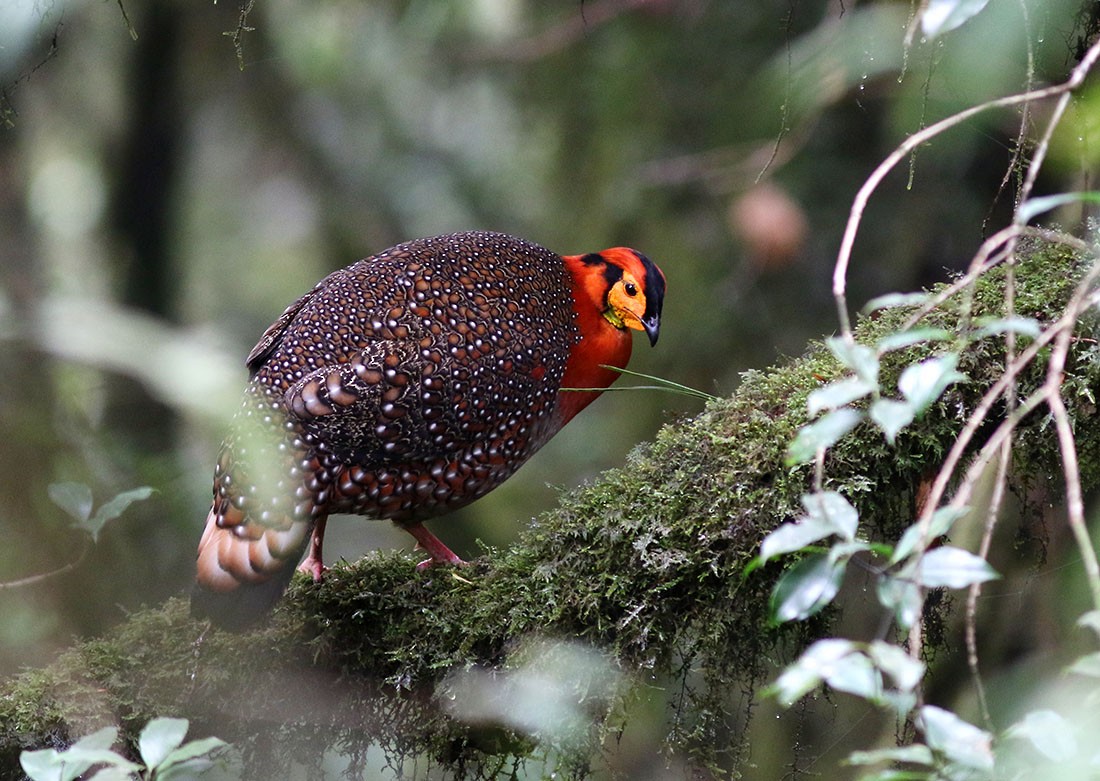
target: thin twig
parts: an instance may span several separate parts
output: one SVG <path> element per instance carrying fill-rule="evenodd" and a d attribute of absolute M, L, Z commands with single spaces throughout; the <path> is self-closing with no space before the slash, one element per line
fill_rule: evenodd
<path fill-rule="evenodd" d="M 23 587 L 35 584 L 73 570 L 82 563 L 91 547 L 91 535 L 84 535 L 82 548 L 78 556 L 73 560 L 54 570 L 10 581 L 0 581 L 0 590 Z"/>
<path fill-rule="evenodd" d="M 786 74 L 784 81 L 784 98 L 780 108 L 780 128 L 772 146 L 770 154 L 762 169 L 758 173 L 754 184 L 758 184 L 762 181 L 774 162 L 777 160 L 782 143 L 790 130 L 790 106 L 793 77 L 791 38 L 792 34 L 792 24 L 794 12 L 792 4 L 788 9 L 784 22 L 784 39 Z"/>
<path fill-rule="evenodd" d="M 1048 405 L 1054 418 L 1062 457 L 1068 520 L 1082 559 L 1093 602 L 1093 609 L 1100 610 L 1100 565 L 1086 525 L 1075 439 L 1061 392 L 1061 386 L 1064 379 L 1064 369 L 1072 334 L 1072 328 L 1065 328 L 1059 334 L 1050 356 L 1046 381 L 1044 387 L 1048 389 Z M 1087 297 L 1082 295 L 1080 306 L 1086 305 Z"/>
<path fill-rule="evenodd" d="M 947 455 L 930 491 L 929 500 L 917 521 L 927 531 L 934 511 L 938 508 L 961 458 L 992 407 L 1019 374 L 1035 357 L 1064 331 L 1071 333 L 1085 305 L 1086 296 L 1100 274 L 1100 262 L 1096 262 L 1079 284 L 1061 317 L 1037 337 L 1016 359 L 1007 366 L 1005 372 L 982 397 Z M 973 463 L 950 504 L 955 507 L 965 506 L 972 487 L 967 484 L 970 479 L 977 479 L 979 472 Z M 1030 411 L 1043 402 L 1044 398 L 1028 398 L 1014 414 L 1008 415 L 997 431 L 1010 422 L 1014 425 L 1022 417 L 1020 410 Z M 994 432 L 983 449 L 989 448 L 992 442 L 999 448 L 1000 441 L 1005 435 Z"/>
<path fill-rule="evenodd" d="M 982 589 L 982 582 L 975 582 L 970 586 L 967 597 L 965 621 L 965 641 L 967 652 L 967 662 L 974 684 L 983 720 L 988 729 L 993 730 L 994 726 L 983 682 L 980 674 L 977 641 L 977 605 Z M 983 559 L 987 559 L 1000 510 L 1004 498 L 1008 471 L 1012 451 L 1010 439 L 1005 439 L 998 452 L 997 470 L 996 474 L 982 538 L 979 545 L 978 555 Z"/>
<path fill-rule="evenodd" d="M 1019 373 L 1041 349 L 1064 333 L 1071 335 L 1085 297 L 1098 271 L 1095 264 L 1083 281 L 1079 284 L 1069 305 L 1057 323 L 1039 336 L 1017 360 L 1008 359 L 1005 373 L 982 398 L 945 460 L 931 490 L 929 501 L 917 520 L 923 530 L 918 550 L 923 550 L 929 542 L 926 538 L 932 515 L 945 494 L 947 485 L 954 473 L 959 460 L 994 403 L 1014 386 Z M 1043 138 L 1032 161 L 1021 189 L 1020 203 L 1024 202 L 1032 189 L 1055 127 L 1068 103 L 1069 93 L 1083 78 L 1088 69 L 1081 66 L 1091 66 L 1100 55 L 1100 41 L 1093 45 L 1066 82 L 1059 86 L 1023 93 L 1035 99 L 1040 94 L 1044 97 L 1060 93 L 1064 94 L 1044 132 Z M 952 287 L 953 292 L 969 284 L 985 269 L 1014 256 L 1016 244 L 1026 228 L 1017 218 L 1013 224 L 984 242 L 972 263 L 967 275 Z M 853 239 L 862 210 L 857 211 L 854 205 L 845 236 L 847 252 L 843 245 L 836 272 L 841 272 L 841 261 L 846 266 L 852 244 L 847 241 L 850 233 Z M 915 135 L 921 135 L 940 126 L 944 129 L 991 105 L 984 104 L 950 117 Z M 963 505 L 959 498 L 970 494 L 970 486 L 964 480 L 951 503 L 954 507 Z M 842 296 L 844 276 L 834 272 L 834 293 L 839 282 Z M 897 158 L 891 166 L 901 159 L 898 152 L 913 140 L 914 135 L 886 161 Z M 859 192 L 869 197 L 874 188 L 865 183 Z M 883 163 L 872 176 L 879 174 L 879 182 L 888 170 Z M 1017 103 L 1021 95 L 992 102 L 1007 105 L 1006 101 L 1012 99 Z M 1002 244 L 1006 245 L 1004 253 L 997 256 L 992 255 Z M 1097 595 L 1100 595 L 1100 568 L 1097 569 Z M 1010 412 L 1006 422 L 1017 417 Z M 1085 249 L 1084 243 L 1080 242 L 1080 249 Z M 1076 468 L 1075 452 L 1072 457 Z M 1037 404 L 1048 399 L 1038 399 Z M 945 295 L 937 303 L 947 299 Z M 975 472 L 973 463 L 970 472 Z"/>
<path fill-rule="evenodd" d="M 126 26 L 132 40 L 137 41 L 138 39 L 138 34 L 126 10 L 123 0 L 117 0 L 117 4 L 122 17 L 123 21 Z"/>
<path fill-rule="evenodd" d="M 247 21 L 254 8 L 255 0 L 240 0 L 238 11 L 238 20 L 236 29 L 222 33 L 231 38 L 237 59 L 239 70 L 243 71 L 246 65 L 244 57 L 243 42 L 244 33 L 254 32 L 255 28 L 248 25 Z"/>
<path fill-rule="evenodd" d="M 846 279 L 853 246 L 863 214 L 870 197 L 887 174 L 914 149 L 947 130 L 989 109 L 1011 106 L 1070 93 L 1079 86 L 1100 56 L 1100 39 L 1089 49 L 1064 83 L 995 99 L 959 112 L 935 123 L 912 135 L 901 144 L 872 172 L 855 196 L 834 268 L 833 281 L 833 293 L 838 312 L 842 336 L 849 341 L 853 340 L 846 299 Z M 1042 157 L 1033 161 L 1031 168 L 1036 168 Z"/>
<path fill-rule="evenodd" d="M 932 515 L 937 509 L 962 454 L 994 403 L 1015 380 L 1020 371 L 1047 345 L 1064 337 L 1067 352 L 1070 337 L 1081 313 L 1087 304 L 1088 294 L 1100 273 L 1100 262 L 1096 262 L 1078 285 L 1065 310 L 1057 322 L 1041 334 L 1016 360 L 1009 363 L 1004 374 L 983 397 L 950 451 L 933 484 L 928 501 L 917 522 L 921 530 L 915 555 L 922 555 L 930 542 L 930 527 Z M 1011 442 L 1011 437 L 1020 421 L 1045 402 L 1052 408 L 1061 402 L 1058 385 L 1053 384 L 1049 379 L 1044 385 L 1019 404 L 998 426 L 972 461 L 948 506 L 957 509 L 967 506 L 976 484 L 996 453 Z M 1083 529 L 1086 546 L 1081 549 L 1095 600 L 1100 599 L 1100 569 L 1084 529 L 1082 509 L 1080 525 L 1073 525 L 1075 536 Z M 909 654 L 915 658 L 920 656 L 923 629 L 919 611 L 909 636 Z M 1076 452 L 1071 450 L 1072 470 L 1076 474 Z M 1053 405 L 1052 393 L 1058 399 Z"/>
<path fill-rule="evenodd" d="M 911 329 L 922 319 L 962 289 L 972 285 L 982 274 L 1004 261 L 1008 254 L 1003 252 L 994 255 L 994 251 L 998 249 L 1012 237 L 1033 236 L 1052 242 L 1065 244 L 1081 253 L 1087 253 L 1089 248 L 1086 243 L 1071 235 L 1051 230 L 1019 225 L 1010 225 L 987 239 L 979 249 L 966 274 L 956 280 L 923 304 L 902 326 L 900 330 L 905 331 Z"/>

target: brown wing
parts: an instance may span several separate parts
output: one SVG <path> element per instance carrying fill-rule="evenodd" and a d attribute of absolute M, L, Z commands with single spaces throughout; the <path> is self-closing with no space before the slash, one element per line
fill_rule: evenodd
<path fill-rule="evenodd" d="M 426 380 L 416 343 L 407 340 L 377 339 L 371 341 L 348 361 L 322 366 L 302 377 L 287 390 L 284 398 L 287 412 L 300 426 L 307 445 L 311 447 L 323 442 L 325 452 L 334 454 L 343 463 L 384 463 L 425 456 L 423 405 L 421 389 Z"/>
<path fill-rule="evenodd" d="M 509 450 L 529 455 L 528 440 L 537 448 L 550 433 L 546 414 L 553 404 L 575 335 L 570 291 L 561 259 L 543 248 L 497 234 L 468 233 L 404 244 L 334 273 L 298 302 L 269 330 L 273 335 L 257 347 L 256 381 L 284 394 L 286 410 L 301 426 L 311 448 L 321 443 L 345 463 L 388 463 L 435 458 L 502 440 Z"/>
<path fill-rule="evenodd" d="M 290 325 L 301 309 L 307 305 L 320 290 L 326 286 L 332 276 L 340 272 L 334 272 L 322 280 L 310 291 L 300 297 L 283 311 L 277 320 L 266 329 L 248 355 L 245 363 L 250 371 L 250 377 L 254 375 L 278 345 Z"/>

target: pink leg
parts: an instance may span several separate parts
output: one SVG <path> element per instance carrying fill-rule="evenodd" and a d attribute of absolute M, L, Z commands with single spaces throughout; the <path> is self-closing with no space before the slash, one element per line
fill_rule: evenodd
<path fill-rule="evenodd" d="M 322 546 L 327 517 L 321 517 L 315 523 L 310 542 L 308 555 L 298 566 L 298 571 L 311 575 L 315 583 L 321 582 L 326 568 L 323 563 Z"/>
<path fill-rule="evenodd" d="M 419 563 L 416 569 L 423 570 L 435 564 L 449 564 L 459 566 L 468 564 L 450 550 L 446 545 L 420 523 L 410 526 L 403 527 L 417 540 L 417 546 L 427 552 L 431 558 Z"/>

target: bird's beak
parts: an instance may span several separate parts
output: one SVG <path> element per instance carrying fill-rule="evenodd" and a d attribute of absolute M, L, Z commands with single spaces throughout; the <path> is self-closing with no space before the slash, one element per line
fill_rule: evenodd
<path fill-rule="evenodd" d="M 652 346 L 655 346 L 658 340 L 660 327 L 659 316 L 653 314 L 653 316 L 641 318 L 640 321 L 647 336 Z"/>

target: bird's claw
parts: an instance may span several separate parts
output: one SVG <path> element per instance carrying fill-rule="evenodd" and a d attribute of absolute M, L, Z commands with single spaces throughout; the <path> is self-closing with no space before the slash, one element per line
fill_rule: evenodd
<path fill-rule="evenodd" d="M 424 571 L 438 564 L 443 564 L 461 567 L 465 566 L 469 566 L 469 562 L 465 561 L 452 553 L 453 558 L 438 559 L 433 557 L 420 562 L 416 566 L 416 571 Z"/>
<path fill-rule="evenodd" d="M 322 582 L 324 574 L 328 569 L 321 560 L 308 557 L 297 568 L 297 570 L 311 576 L 314 583 L 318 583 Z"/>

